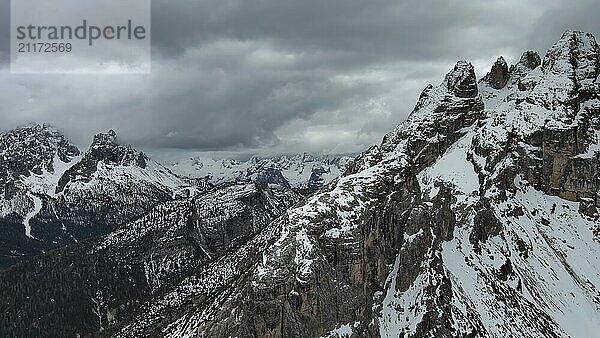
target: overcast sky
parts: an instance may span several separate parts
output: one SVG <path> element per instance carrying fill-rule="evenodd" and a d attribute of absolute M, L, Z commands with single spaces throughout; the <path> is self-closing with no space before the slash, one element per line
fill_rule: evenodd
<path fill-rule="evenodd" d="M 368 0 L 154 0 L 152 10 L 152 73 L 147 75 L 13 75 L 9 73 L 7 47 L 9 43 L 8 0 L 0 0 L 0 130 L 4 131 L 29 122 L 48 122 L 63 130 L 79 145 L 86 147 L 95 132 L 115 129 L 122 140 L 152 151 L 174 149 L 182 152 L 207 151 L 225 151 L 233 153 L 271 153 L 314 152 L 341 153 L 358 152 L 379 141 L 384 134 L 403 120 L 412 109 L 421 90 L 429 83 L 437 84 L 458 59 L 465 59 L 475 64 L 479 77 L 483 76 L 497 57 L 502 54 L 512 64 L 526 48 L 537 50 L 542 55 L 565 29 L 579 29 L 598 34 L 600 30 L 599 1 L 496 0 L 480 1 Z"/>

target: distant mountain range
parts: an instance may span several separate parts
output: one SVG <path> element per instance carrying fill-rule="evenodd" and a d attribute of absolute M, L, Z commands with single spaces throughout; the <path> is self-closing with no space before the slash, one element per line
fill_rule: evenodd
<path fill-rule="evenodd" d="M 324 185 L 329 183 L 334 179 L 340 176 L 345 170 L 352 158 L 345 156 L 298 154 L 296 155 L 285 155 L 268 158 L 262 158 L 254 157 L 247 161 L 241 161 L 226 159 L 218 160 L 197 157 L 173 164 L 169 169 L 180 175 L 203 180 L 214 185 L 226 182 L 244 182 L 253 181 L 267 184 L 273 187 L 292 188 L 313 194 Z"/>

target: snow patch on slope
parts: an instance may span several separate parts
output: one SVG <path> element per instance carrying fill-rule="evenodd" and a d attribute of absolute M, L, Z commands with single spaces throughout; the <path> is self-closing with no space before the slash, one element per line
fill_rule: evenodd
<path fill-rule="evenodd" d="M 331 331 L 327 334 L 326 335 L 321 337 L 322 338 L 349 338 L 352 336 L 353 332 L 353 328 L 358 327 L 359 323 L 361 322 L 357 322 L 353 323 L 350 323 L 342 325 L 339 327 Z"/>
<path fill-rule="evenodd" d="M 449 183 L 461 193 L 465 195 L 470 195 L 479 191 L 479 179 L 473 168 L 473 165 L 467 160 L 467 153 L 471 146 L 472 138 L 474 133 L 471 129 L 467 134 L 450 147 L 444 155 L 433 165 L 425 169 L 417 175 L 423 191 L 428 192 L 430 197 L 434 197 L 439 190 L 435 185 L 436 182 L 444 182 Z"/>
<path fill-rule="evenodd" d="M 42 207 L 42 202 L 40 198 L 32 194 L 27 195 L 33 200 L 33 204 L 34 204 L 33 208 L 24 218 L 23 223 L 25 230 L 25 235 L 30 238 L 34 238 L 31 233 L 31 227 L 30 223 L 31 219 L 41 211 Z"/>
<path fill-rule="evenodd" d="M 544 311 L 557 325 L 553 330 L 564 330 L 564 337 L 590 337 L 600 330 L 600 246 L 594 241 L 592 231 L 595 223 L 581 216 L 578 211 L 578 204 L 546 195 L 517 179 L 518 193 L 495 209 L 495 213 L 505 227 L 502 235 L 491 238 L 481 244 L 482 254 L 475 253 L 469 239 L 471 227 L 456 228 L 454 240 L 443 244 L 443 261 L 452 281 L 453 306 L 465 315 L 469 309 L 474 310 L 490 337 L 505 337 L 507 333 L 527 329 L 529 324 L 523 315 L 514 315 L 515 308 L 508 303 L 498 302 L 498 286 L 503 294 L 510 294 L 514 301 L 523 304 L 520 311 L 536 308 Z M 503 282 L 495 279 L 500 268 L 509 259 L 516 275 Z M 543 333 L 540 328 L 530 328 L 528 332 L 535 338 L 535 332 Z M 514 216 L 515 207 L 525 212 L 520 216 Z M 467 323 L 455 318 L 459 326 L 469 327 Z"/>
<path fill-rule="evenodd" d="M 74 156 L 69 163 L 63 162 L 57 154 L 53 160 L 53 171 L 44 171 L 41 175 L 33 174 L 28 177 L 23 178 L 23 182 L 29 189 L 32 193 L 46 195 L 52 198 L 56 198 L 55 190 L 61 177 L 65 174 L 65 172 L 81 159 L 82 155 Z"/>
<path fill-rule="evenodd" d="M 404 333 L 412 334 L 416 330 L 416 326 L 421 322 L 425 310 L 420 306 L 421 294 L 421 288 L 423 284 L 424 275 L 420 274 L 407 292 L 398 294 L 396 290 L 396 281 L 401 259 L 400 254 L 396 259 L 393 269 L 389 276 L 386 284 L 387 290 L 382 305 L 381 317 L 379 319 L 380 333 L 382 338 L 391 338 L 402 337 Z"/>

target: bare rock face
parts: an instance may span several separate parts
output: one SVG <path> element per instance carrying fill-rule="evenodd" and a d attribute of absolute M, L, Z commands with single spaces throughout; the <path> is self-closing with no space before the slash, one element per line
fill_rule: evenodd
<path fill-rule="evenodd" d="M 474 68 L 471 64 L 464 61 L 459 61 L 451 72 L 447 74 L 445 81 L 448 91 L 459 98 L 473 98 L 477 96 L 478 92 Z"/>
<path fill-rule="evenodd" d="M 491 87 L 499 90 L 504 88 L 507 84 L 509 80 L 510 76 L 509 69 L 505 60 L 501 55 L 497 60 L 492 67 L 491 71 L 485 76 L 484 80 L 488 82 Z"/>
<path fill-rule="evenodd" d="M 519 65 L 527 69 L 532 70 L 536 68 L 541 65 L 541 59 L 538 53 L 534 51 L 527 51 L 522 54 L 518 64 Z"/>
<path fill-rule="evenodd" d="M 535 165 L 535 170 L 530 171 L 527 177 L 530 182 L 549 194 L 556 195 L 571 201 L 579 201 L 590 198 L 595 200 L 595 193 L 598 187 L 598 176 L 597 159 L 594 154 L 592 157 L 578 156 L 586 151 L 585 144 L 587 145 L 585 132 L 579 136 L 579 127 L 565 130 L 544 129 L 541 133 L 541 151 L 537 152 L 540 157 L 526 162 L 530 165 Z"/>

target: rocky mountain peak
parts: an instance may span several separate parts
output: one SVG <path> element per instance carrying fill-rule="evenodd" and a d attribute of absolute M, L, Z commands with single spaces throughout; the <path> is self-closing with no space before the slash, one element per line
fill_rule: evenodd
<path fill-rule="evenodd" d="M 548 51 L 544 58 L 542 66 L 542 71 L 546 74 L 552 74 L 556 75 L 567 74 L 571 77 L 580 81 L 591 80 L 595 80 L 599 72 L 600 65 L 599 54 L 599 47 L 593 34 L 585 32 L 568 30 L 562 36 Z"/>
<path fill-rule="evenodd" d="M 117 135 L 114 130 L 110 130 L 106 133 L 102 133 L 95 135 L 90 149 L 86 154 L 86 157 L 92 157 L 98 161 L 102 161 L 108 164 L 127 166 L 134 165 L 144 168 L 148 159 L 146 155 L 142 152 L 137 150 L 130 146 L 125 146 L 118 143 Z"/>
<path fill-rule="evenodd" d="M 521 82 L 522 78 L 541 65 L 541 59 L 538 53 L 532 50 L 528 50 L 523 53 L 520 58 L 518 62 L 510 67 L 510 71 L 511 81 L 509 82 L 517 83 L 519 89 L 523 91 L 527 89 L 527 86 Z"/>
<path fill-rule="evenodd" d="M 20 127 L 6 133 L 0 134 L 0 174 L 17 178 L 21 176 L 29 177 L 31 173 L 40 174 L 44 172 L 54 172 L 54 160 L 56 156 L 61 161 L 67 163 L 71 161 L 73 157 L 80 154 L 79 149 L 74 145 L 61 133 L 55 128 L 46 124 L 32 124 Z"/>
<path fill-rule="evenodd" d="M 135 166 L 145 169 L 149 160 L 146 154 L 131 147 L 118 144 L 116 132 L 112 130 L 108 132 L 95 135 L 92 143 L 89 149 L 84 155 L 81 161 L 69 169 L 61 178 L 55 192 L 61 192 L 69 182 L 77 180 L 84 182 L 89 182 L 94 172 L 98 171 L 98 164 L 103 163 L 104 165 L 119 166 Z"/>
<path fill-rule="evenodd" d="M 458 61 L 454 68 L 446 75 L 444 83 L 446 84 L 447 88 L 451 93 L 460 98 L 473 98 L 477 96 L 478 92 L 475 71 L 473 65 L 465 61 Z"/>
<path fill-rule="evenodd" d="M 530 70 L 532 70 L 536 68 L 541 65 L 541 59 L 538 53 L 534 51 L 528 50 L 530 51 L 525 51 L 521 56 L 519 61 L 517 65 L 522 66 Z"/>
<path fill-rule="evenodd" d="M 435 161 L 439 154 L 457 139 L 463 136 L 462 129 L 473 124 L 479 119 L 484 108 L 484 103 L 478 89 L 477 80 L 473 65 L 465 61 L 459 61 L 448 73 L 441 84 L 434 86 L 430 84 L 422 91 L 417 104 L 407 119 L 394 130 L 384 136 L 381 145 L 372 147 L 358 157 L 349 165 L 347 174 L 353 174 L 372 166 L 387 157 L 396 157 L 403 153 L 408 154 L 412 162 L 419 166 L 426 166 Z"/>
<path fill-rule="evenodd" d="M 501 89 L 505 87 L 509 80 L 510 76 L 509 69 L 507 63 L 501 55 L 497 60 L 492 67 L 491 71 L 485 76 L 484 80 L 488 82 L 492 88 L 497 89 Z"/>
<path fill-rule="evenodd" d="M 106 133 L 100 133 L 95 135 L 93 139 L 92 146 L 107 145 L 117 145 L 117 135 L 115 131 L 111 129 Z"/>

